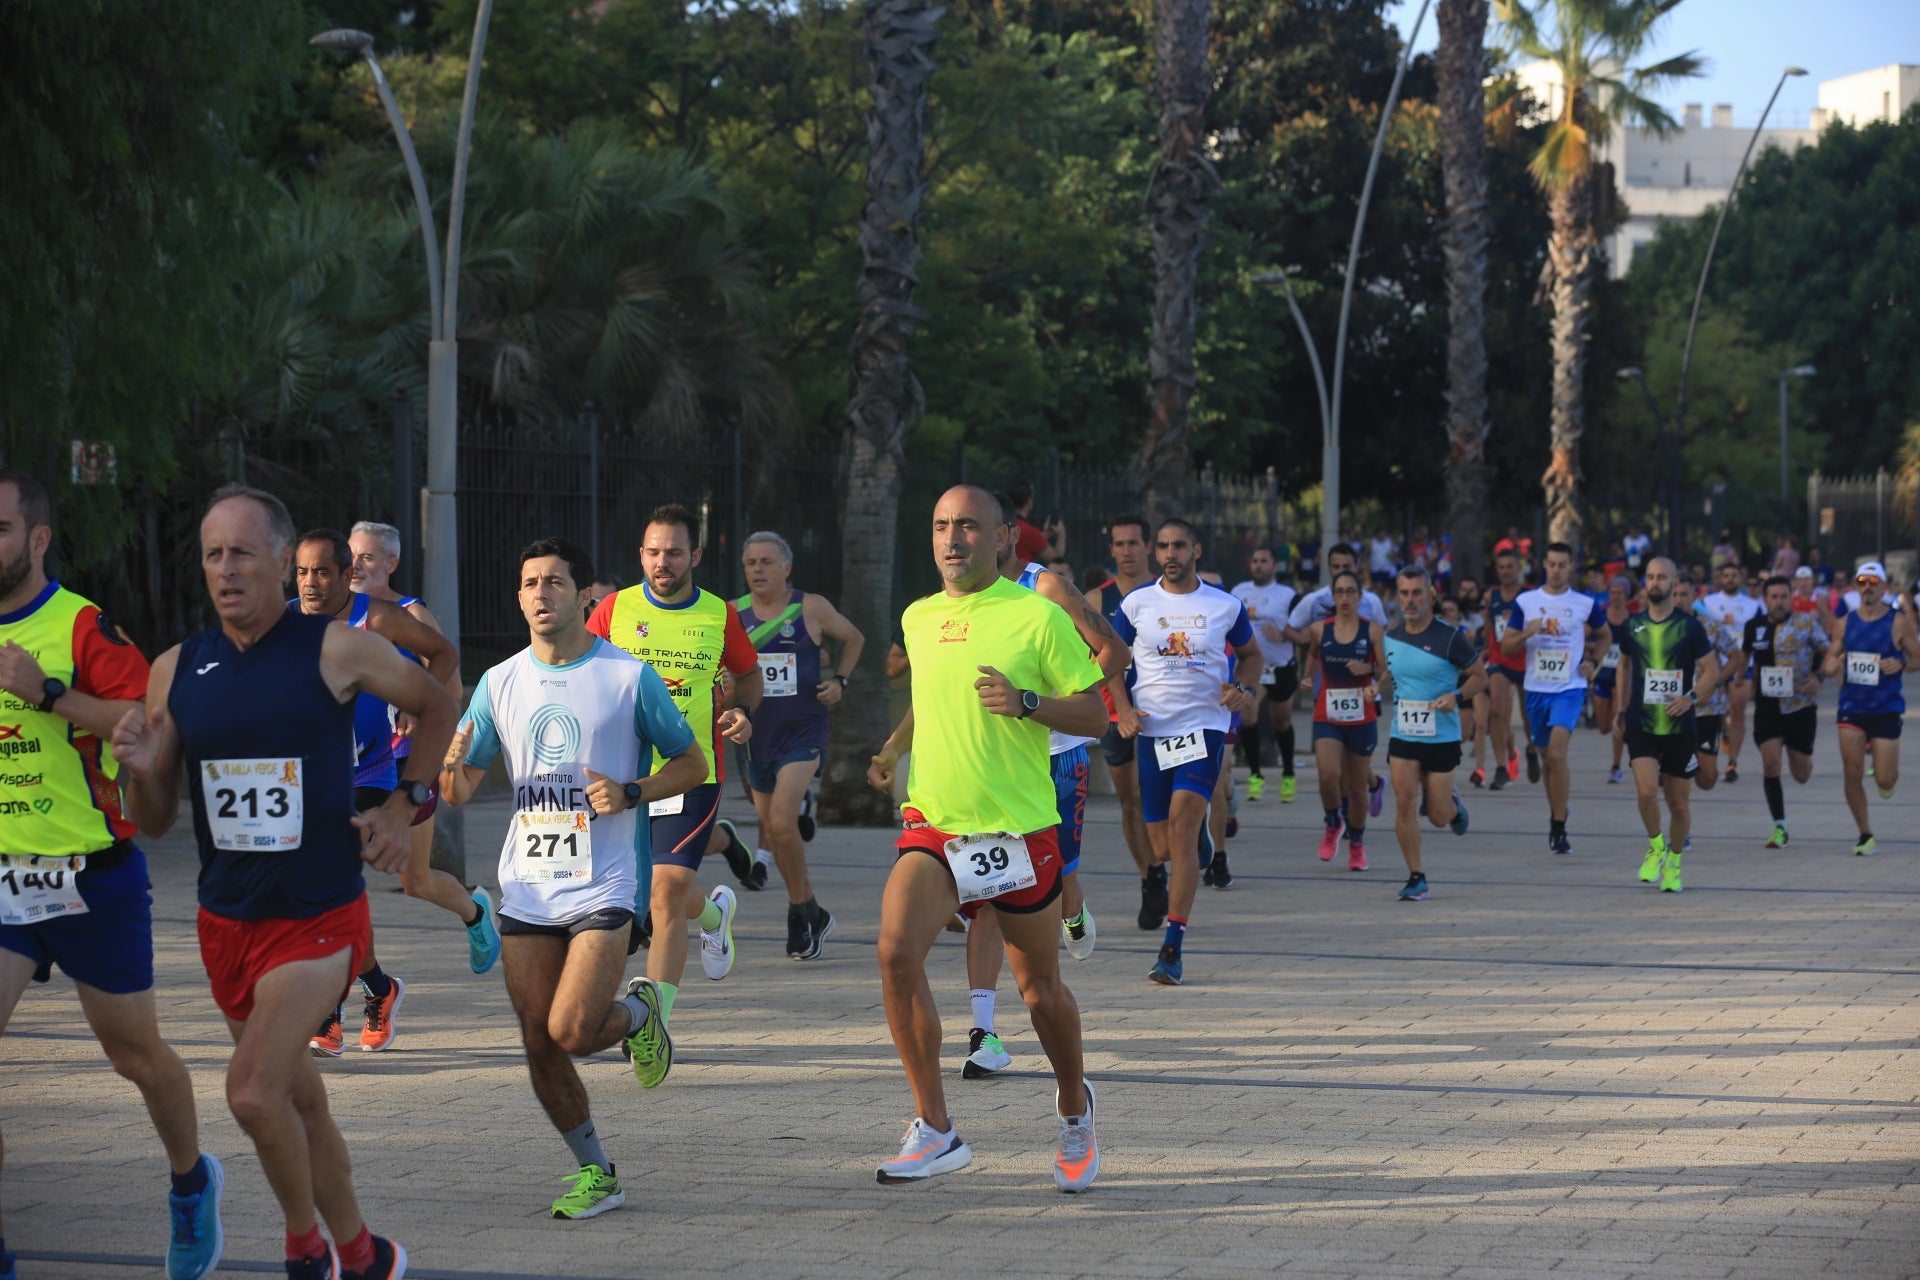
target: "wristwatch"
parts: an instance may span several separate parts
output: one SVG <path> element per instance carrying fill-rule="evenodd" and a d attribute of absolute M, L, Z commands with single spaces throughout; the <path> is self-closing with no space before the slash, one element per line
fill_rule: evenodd
<path fill-rule="evenodd" d="M 54 705 L 68 690 L 66 685 L 57 678 L 47 678 L 42 685 L 43 697 L 36 709 L 42 713 L 51 713 Z"/>
<path fill-rule="evenodd" d="M 1019 718 L 1025 719 L 1037 712 L 1040 704 L 1040 696 L 1033 690 L 1020 690 L 1020 699 L 1022 708 Z"/>
<path fill-rule="evenodd" d="M 850 685 L 851 681 L 849 676 L 835 673 L 833 677 L 839 682 L 843 690 L 847 689 Z"/>
<path fill-rule="evenodd" d="M 637 807 L 641 800 L 641 784 L 637 781 L 629 781 L 622 784 L 622 791 L 629 808 Z"/>
<path fill-rule="evenodd" d="M 416 809 L 426 806 L 436 796 L 433 788 L 427 783 L 419 781 L 401 781 L 395 789 L 404 794 Z"/>

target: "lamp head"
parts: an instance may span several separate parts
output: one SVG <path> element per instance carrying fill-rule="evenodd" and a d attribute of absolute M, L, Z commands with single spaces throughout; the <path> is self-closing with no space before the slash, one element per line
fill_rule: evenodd
<path fill-rule="evenodd" d="M 1816 375 L 1816 367 L 1810 364 L 1802 364 L 1787 371 L 1792 376 L 1802 378 L 1810 377 Z"/>
<path fill-rule="evenodd" d="M 1616 373 L 1616 378 L 1620 380 L 1626 380 L 1642 376 L 1643 370 L 1637 366 L 1630 366 L 1619 369 Z"/>
<path fill-rule="evenodd" d="M 364 56 L 372 51 L 375 39 L 368 33 L 354 29 L 342 28 L 327 31 L 313 37 L 309 41 L 311 46 L 329 51 Z"/>
<path fill-rule="evenodd" d="M 1795 77 L 1803 77 L 1809 74 L 1807 70 L 1803 68 L 1795 66 L 1790 66 L 1784 69 L 1784 76 Z"/>

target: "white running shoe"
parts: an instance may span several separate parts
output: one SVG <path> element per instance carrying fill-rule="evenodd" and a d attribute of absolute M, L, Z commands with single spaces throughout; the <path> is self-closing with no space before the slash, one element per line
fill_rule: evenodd
<path fill-rule="evenodd" d="M 924 1180 L 936 1175 L 964 1168 L 971 1162 L 972 1150 L 958 1135 L 957 1128 L 945 1133 L 936 1132 L 923 1119 L 915 1117 L 907 1128 L 899 1156 L 883 1162 L 877 1167 L 877 1181 L 883 1185 Z"/>
<path fill-rule="evenodd" d="M 1083 1191 L 1091 1185 L 1098 1174 L 1100 1161 L 1095 1134 L 1095 1112 L 1094 1091 L 1090 1081 L 1085 1081 L 1087 1104 L 1084 1116 L 1060 1117 L 1060 1139 L 1054 1164 L 1054 1175 L 1057 1187 L 1063 1192 L 1073 1194 Z"/>
<path fill-rule="evenodd" d="M 1096 944 L 1097 928 L 1090 905 L 1083 903 L 1080 919 L 1080 926 L 1077 935 L 1072 924 L 1062 921 L 1066 950 L 1075 961 L 1084 961 L 1092 956 Z"/>
<path fill-rule="evenodd" d="M 721 920 L 717 929 L 710 931 L 703 928 L 700 932 L 702 966 L 707 979 L 718 981 L 728 976 L 734 963 L 735 955 L 732 933 L 732 925 L 737 903 L 736 895 L 729 886 L 720 885 L 709 895 L 709 899 L 718 905 L 721 913 Z"/>

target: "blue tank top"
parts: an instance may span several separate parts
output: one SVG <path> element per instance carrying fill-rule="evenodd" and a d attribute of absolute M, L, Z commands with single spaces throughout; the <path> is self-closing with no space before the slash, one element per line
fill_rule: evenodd
<path fill-rule="evenodd" d="M 399 770 L 402 762 L 410 756 L 411 737 L 400 735 L 394 727 L 395 719 L 394 709 L 388 706 L 388 716 L 392 754 L 394 758 L 395 779 L 389 788 L 397 786 Z M 402 610 L 420 602 L 420 597 L 402 596 L 395 602 Z M 420 661 L 418 655 L 403 647 L 396 646 L 403 657 L 416 663 Z"/>
<path fill-rule="evenodd" d="M 231 919 L 310 918 L 352 902 L 364 892 L 360 835 L 353 825 L 353 705 L 338 702 L 320 674 L 321 644 L 332 619 L 287 613 L 249 649 L 241 652 L 219 629 L 184 640 L 167 704 L 181 739 L 196 838 L 200 852 L 199 903 L 210 912 Z M 301 801 L 296 847 L 244 850 L 217 847 L 207 805 L 213 801 L 226 845 L 231 846 L 232 817 L 269 816 L 286 801 L 265 786 L 250 800 L 218 784 L 222 761 L 291 762 Z"/>
<path fill-rule="evenodd" d="M 1383 657 L 1371 649 L 1371 629 L 1366 618 L 1357 618 L 1357 629 L 1353 640 L 1342 642 L 1336 637 L 1336 618 L 1323 619 L 1319 649 L 1320 667 L 1316 675 L 1315 721 L 1331 723 L 1371 723 L 1377 718 L 1377 709 L 1371 696 L 1364 698 L 1361 719 L 1355 720 L 1329 714 L 1327 706 L 1327 690 L 1364 689 L 1376 682 Z M 1372 663 L 1374 674 L 1356 677 L 1347 668 L 1349 662 Z"/>
<path fill-rule="evenodd" d="M 1902 681 L 1903 673 L 1879 673 L 1877 685 L 1856 683 L 1851 677 L 1852 655 L 1861 654 L 1879 657 L 1902 657 L 1893 639 L 1893 626 L 1897 614 L 1890 606 L 1884 615 L 1875 621 L 1865 621 L 1858 612 L 1847 615 L 1843 625 L 1844 651 L 1838 710 L 1841 715 L 1903 714 L 1905 709 Z"/>
<path fill-rule="evenodd" d="M 765 619 L 753 612 L 751 596 L 740 597 L 735 606 L 758 654 L 766 692 L 754 713 L 754 732 L 747 745 L 751 759 L 770 763 L 803 748 L 825 747 L 829 732 L 829 709 L 818 702 L 816 690 L 822 679 L 821 649 L 809 634 L 803 615 L 797 612 L 776 626 L 771 626 L 783 613 L 804 601 L 804 591 L 792 588 L 786 608 Z"/>
<path fill-rule="evenodd" d="M 391 790 L 398 786 L 398 764 L 395 756 L 392 713 L 387 703 L 363 692 L 356 699 L 354 705 L 354 786 Z M 345 623 L 359 629 L 367 630 L 371 597 L 355 593 Z M 299 601 L 288 601 L 289 614 L 300 614 Z M 404 656 L 413 657 L 402 650 Z"/>

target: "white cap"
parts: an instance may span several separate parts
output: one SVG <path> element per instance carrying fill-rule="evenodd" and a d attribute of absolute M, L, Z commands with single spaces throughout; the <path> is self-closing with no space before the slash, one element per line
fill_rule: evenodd
<path fill-rule="evenodd" d="M 1810 579 L 1815 576 L 1812 568 L 1808 566 L 1803 565 L 1796 569 L 1793 576 L 1797 579 L 1800 578 L 1806 578 Z"/>
<path fill-rule="evenodd" d="M 1887 579 L 1887 574 L 1883 565 L 1877 561 L 1866 561 L 1856 569 L 1856 577 L 1875 577 L 1884 583 Z"/>

